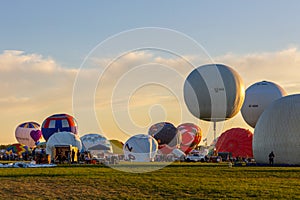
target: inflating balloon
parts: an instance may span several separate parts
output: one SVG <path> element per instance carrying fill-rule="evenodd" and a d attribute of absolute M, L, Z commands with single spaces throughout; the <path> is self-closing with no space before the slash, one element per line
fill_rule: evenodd
<path fill-rule="evenodd" d="M 192 151 L 201 141 L 202 136 L 202 132 L 200 128 L 196 125 L 192 123 L 186 123 L 179 125 L 177 128 L 181 135 L 182 139 L 182 141 L 180 145 L 180 150 L 181 150 L 187 154 L 188 153 Z"/>
<path fill-rule="evenodd" d="M 78 149 L 80 152 L 82 148 L 82 144 L 80 139 L 78 136 L 71 132 L 59 132 L 57 133 L 52 135 L 48 140 L 46 144 L 46 153 L 50 155 L 52 155 L 52 148 L 56 145 L 71 145 L 78 148 Z"/>
<path fill-rule="evenodd" d="M 112 139 L 114 140 L 109 140 L 110 143 L 112 147 L 112 150 L 114 154 L 118 154 L 120 155 L 124 154 L 123 149 L 124 143 L 118 140 Z"/>
<path fill-rule="evenodd" d="M 229 152 L 231 153 L 233 157 L 242 157 L 246 158 L 249 157 L 253 157 L 252 142 L 253 138 L 253 134 L 248 130 L 240 128 L 232 128 L 222 133 L 218 139 L 215 147 L 217 152 Z"/>
<path fill-rule="evenodd" d="M 99 151 L 103 151 L 112 153 L 112 148 L 111 144 L 107 138 L 99 134 L 95 134 L 91 133 L 92 134 L 87 134 L 81 137 L 80 136 L 81 143 L 82 141 L 83 150 L 85 151 L 89 151 L 93 150 L 94 151 L 98 150 Z"/>
<path fill-rule="evenodd" d="M 123 148 L 124 152 L 125 158 L 126 159 L 137 162 L 148 162 L 153 161 L 158 149 L 158 144 L 157 142 L 152 136 L 144 134 L 141 134 L 133 136 L 126 141 Z"/>
<path fill-rule="evenodd" d="M 157 141 L 159 146 L 159 150 L 164 154 L 168 154 L 172 152 L 175 148 L 179 147 L 179 146 L 181 142 L 181 135 L 178 131 L 176 127 L 172 124 L 168 122 L 159 122 L 161 123 L 157 123 L 151 126 L 148 131 L 148 134 L 155 138 Z"/>
<path fill-rule="evenodd" d="M 29 151 L 29 150 L 28 146 L 21 144 L 16 143 L 18 144 L 13 144 L 9 146 L 6 150 L 6 153 L 9 154 L 15 154 L 22 155 L 24 153 L 28 153 Z"/>
<path fill-rule="evenodd" d="M 259 118 L 254 131 L 253 145 L 253 149 L 254 157 L 257 163 L 269 163 L 268 156 L 272 150 L 273 152 L 274 150 L 275 158 L 274 164 L 279 164 L 300 165 L 300 143 L 299 145 L 300 137 L 300 125 L 299 121 L 300 117 L 300 94 L 296 94 L 283 97 L 274 101 L 267 107 Z"/>

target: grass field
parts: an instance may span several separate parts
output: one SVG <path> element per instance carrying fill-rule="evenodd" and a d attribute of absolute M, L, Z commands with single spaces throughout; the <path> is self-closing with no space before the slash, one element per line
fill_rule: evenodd
<path fill-rule="evenodd" d="M 64 166 L 60 166 L 53 168 L 4 168 L 0 169 L 0 199 L 107 199 L 111 198 L 116 199 L 142 199 L 146 198 L 159 199 L 215 199 L 232 198 L 247 199 L 251 198 L 258 199 L 300 199 L 300 167 L 234 167 L 230 168 L 226 165 L 216 164 L 190 163 L 191 164 L 182 163 L 184 164 L 173 164 L 158 170 L 146 173 L 131 173 L 125 172 L 100 165 Z M 142 165 L 138 165 L 133 168 L 153 168 L 155 165 L 146 166 Z M 123 169 L 133 167 L 128 165 L 118 165 L 118 167 Z"/>

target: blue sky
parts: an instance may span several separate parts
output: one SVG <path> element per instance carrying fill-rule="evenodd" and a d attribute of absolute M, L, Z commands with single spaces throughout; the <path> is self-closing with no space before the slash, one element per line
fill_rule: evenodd
<path fill-rule="evenodd" d="M 299 2 L 295 1 L 176 1 L 90 1 L 86 2 L 78 1 L 53 1 L 49 2 L 33 1 L 2 1 L 0 9 L 0 22 L 1 26 L 0 41 L 0 50 L 17 49 L 32 53 L 38 52 L 44 55 L 53 57 L 65 66 L 76 67 L 93 47 L 100 42 L 110 36 L 125 30 L 141 27 L 149 26 L 169 28 L 182 32 L 192 37 L 204 46 L 211 55 L 215 56 L 230 52 L 241 53 L 271 51 L 278 50 L 299 44 L 299 16 L 298 12 Z"/>
<path fill-rule="evenodd" d="M 299 49 L 300 39 L 299 12 L 300 2 L 295 0 L 285 1 L 272 0 L 260 1 L 181 1 L 177 0 L 157 1 L 36 1 L 0 1 L 0 92 L 0 107 L 2 114 L 0 118 L 0 131 L 0 144 L 14 142 L 14 131 L 16 126 L 24 121 L 33 120 L 41 123 L 49 115 L 62 112 L 72 113 L 72 98 L 73 86 L 78 70 L 85 58 L 93 48 L 101 42 L 114 35 L 132 29 L 146 27 L 158 27 L 172 29 L 187 35 L 202 45 L 207 52 L 215 61 L 230 65 L 241 75 L 247 87 L 258 81 L 265 80 L 273 81 L 281 85 L 289 94 L 300 92 L 299 70 L 300 62 L 300 53 Z M 141 117 L 141 113 L 155 113 L 162 118 L 167 116 L 165 110 L 175 115 L 173 108 L 178 105 L 172 96 L 172 92 L 159 88 L 157 93 L 150 96 L 148 101 L 141 97 L 147 96 L 147 92 L 140 90 L 134 91 L 134 100 L 130 104 L 134 110 L 133 118 L 144 126 L 149 123 L 148 116 Z M 167 56 L 154 52 L 136 52 L 126 56 L 117 63 L 119 78 L 128 73 L 130 68 L 137 63 L 149 63 L 156 60 L 162 65 L 168 65 L 172 62 L 172 67 L 181 71 L 184 77 L 189 72 L 179 67 L 182 62 L 171 56 Z M 249 128 L 243 121 L 240 116 L 227 123 L 224 128 L 220 128 L 220 132 L 232 126 L 238 126 Z M 110 100 L 95 96 L 102 101 L 96 104 L 98 111 L 104 113 L 110 112 L 108 104 L 102 103 Z M 85 125 L 80 124 L 82 133 L 93 132 L 103 132 L 94 127 L 89 130 L 89 124 Z M 108 126 L 102 131 L 109 132 L 111 128 L 114 133 L 112 137 L 117 138 L 120 131 L 116 126 L 113 128 Z M 202 124 L 205 138 L 211 130 L 206 124 Z M 98 118 L 105 117 L 105 123 L 109 124 L 115 121 L 98 113 Z M 180 118 L 171 116 L 170 120 L 180 123 Z M 163 101 L 164 109 L 157 105 L 158 101 Z M 99 58 L 98 63 L 106 63 L 105 58 Z M 110 94 L 111 86 L 102 89 Z M 193 52 L 189 52 L 191 60 L 198 59 L 193 57 Z M 89 71 L 83 77 L 89 77 L 93 71 Z M 158 88 L 153 86 L 147 89 L 153 91 Z M 182 82 L 177 86 L 180 90 Z M 127 139 L 123 135 L 122 140 Z"/>

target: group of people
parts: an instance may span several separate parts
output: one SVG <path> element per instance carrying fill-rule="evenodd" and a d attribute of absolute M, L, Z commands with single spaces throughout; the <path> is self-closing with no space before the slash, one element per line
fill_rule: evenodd
<path fill-rule="evenodd" d="M 15 161 L 24 160 L 26 161 L 30 159 L 30 155 L 27 153 L 21 154 L 21 155 L 14 153 L 9 154 L 3 153 L 5 154 L 0 154 L 0 160 L 11 161 Z"/>
<path fill-rule="evenodd" d="M 63 151 L 59 149 L 57 152 L 55 159 L 56 160 L 57 160 L 59 164 L 64 163 L 66 160 L 69 163 L 74 163 L 75 161 L 75 156 L 76 152 L 72 149 L 72 151 L 65 151 L 63 154 Z"/>

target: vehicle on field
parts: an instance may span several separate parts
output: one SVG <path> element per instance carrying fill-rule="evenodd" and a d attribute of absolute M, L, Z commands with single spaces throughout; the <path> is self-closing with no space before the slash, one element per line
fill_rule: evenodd
<path fill-rule="evenodd" d="M 188 154 L 185 159 L 185 161 L 190 162 L 205 162 L 205 157 L 204 155 L 196 154 Z"/>

